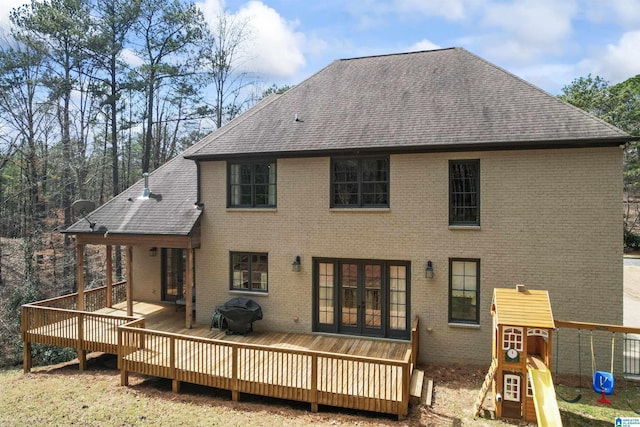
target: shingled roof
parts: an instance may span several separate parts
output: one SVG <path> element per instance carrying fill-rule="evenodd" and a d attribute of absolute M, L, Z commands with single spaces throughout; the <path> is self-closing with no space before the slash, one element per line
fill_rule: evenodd
<path fill-rule="evenodd" d="M 197 169 L 194 161 L 186 160 L 183 156 L 177 156 L 149 175 L 150 198 L 146 199 L 139 198 L 143 194 L 144 182 L 141 180 L 88 215 L 90 221 L 96 223 L 93 231 L 89 228 L 89 222 L 83 219 L 78 221 L 63 232 L 68 233 L 97 233 L 145 235 L 163 235 L 186 236 L 193 230 L 202 211 L 195 203 L 197 202 Z"/>
<path fill-rule="evenodd" d="M 242 119 L 207 136 L 189 158 L 207 160 L 249 155 L 299 156 L 322 155 L 346 151 L 428 151 L 565 146 L 615 145 L 629 141 L 631 137 L 622 131 L 564 102 L 521 79 L 461 48 L 437 50 L 340 60 L 334 62 L 305 81 L 286 92 L 265 108 L 249 110 Z"/>

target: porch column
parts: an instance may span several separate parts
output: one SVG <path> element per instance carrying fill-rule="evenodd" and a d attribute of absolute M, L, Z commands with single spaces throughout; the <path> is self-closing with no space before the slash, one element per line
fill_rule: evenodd
<path fill-rule="evenodd" d="M 133 316 L 132 286 L 133 284 L 133 246 L 127 246 L 127 276 L 126 289 L 127 311 L 127 316 Z"/>
<path fill-rule="evenodd" d="M 113 304 L 112 293 L 113 277 L 113 273 L 112 246 L 107 244 L 106 249 L 106 307 L 111 308 Z"/>
<path fill-rule="evenodd" d="M 185 287 L 186 285 L 185 294 L 185 300 L 186 322 L 185 326 L 188 330 L 192 328 L 192 304 L 193 296 L 192 298 L 193 286 L 192 270 L 193 256 L 193 252 L 191 248 L 186 248 L 186 266 Z"/>
<path fill-rule="evenodd" d="M 78 243 L 76 244 L 77 252 L 77 303 L 76 308 L 79 312 L 84 310 L 84 244 Z"/>

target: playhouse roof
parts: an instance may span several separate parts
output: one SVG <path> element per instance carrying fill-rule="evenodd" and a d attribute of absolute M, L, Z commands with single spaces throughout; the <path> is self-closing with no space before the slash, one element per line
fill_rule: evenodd
<path fill-rule="evenodd" d="M 519 291 L 515 289 L 494 288 L 491 312 L 495 313 L 497 325 L 506 325 L 554 329 L 555 327 L 548 292 L 545 290 L 527 290 Z"/>

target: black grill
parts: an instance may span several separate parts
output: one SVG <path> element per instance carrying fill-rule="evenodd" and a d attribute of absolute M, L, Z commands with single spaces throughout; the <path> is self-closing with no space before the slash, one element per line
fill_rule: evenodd
<path fill-rule="evenodd" d="M 260 305 L 251 299 L 244 297 L 237 297 L 228 301 L 224 304 L 216 308 L 216 312 L 221 314 L 226 320 L 226 334 L 240 334 L 244 335 L 253 330 L 252 323 L 263 318 L 262 310 Z M 214 313 L 214 318 L 217 316 Z"/>

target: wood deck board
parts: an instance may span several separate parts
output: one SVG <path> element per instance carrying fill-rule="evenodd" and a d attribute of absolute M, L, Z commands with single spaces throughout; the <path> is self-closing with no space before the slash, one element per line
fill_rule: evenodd
<path fill-rule="evenodd" d="M 175 306 L 170 304 L 134 303 L 134 317 L 144 317 L 146 329 L 163 331 L 182 335 L 236 342 L 242 342 L 283 348 L 302 349 L 367 357 L 384 358 L 402 361 L 407 349 L 411 346 L 409 342 L 391 341 L 378 340 L 351 336 L 285 333 L 269 331 L 254 331 L 246 336 L 238 335 L 228 335 L 224 332 L 216 330 L 210 330 L 209 326 L 194 324 L 191 329 L 185 329 L 180 321 L 184 316 L 183 312 L 175 312 Z M 77 319 L 67 319 L 51 327 L 34 329 L 27 332 L 31 334 L 72 339 L 77 339 Z M 117 338 L 115 334 L 105 334 L 100 329 L 92 328 L 91 340 L 116 344 Z M 126 315 L 125 303 L 121 303 L 112 308 L 100 310 L 96 313 L 118 315 Z M 96 325 L 85 321 L 85 327 Z M 114 331 L 114 327 L 109 327 L 104 331 Z"/>

